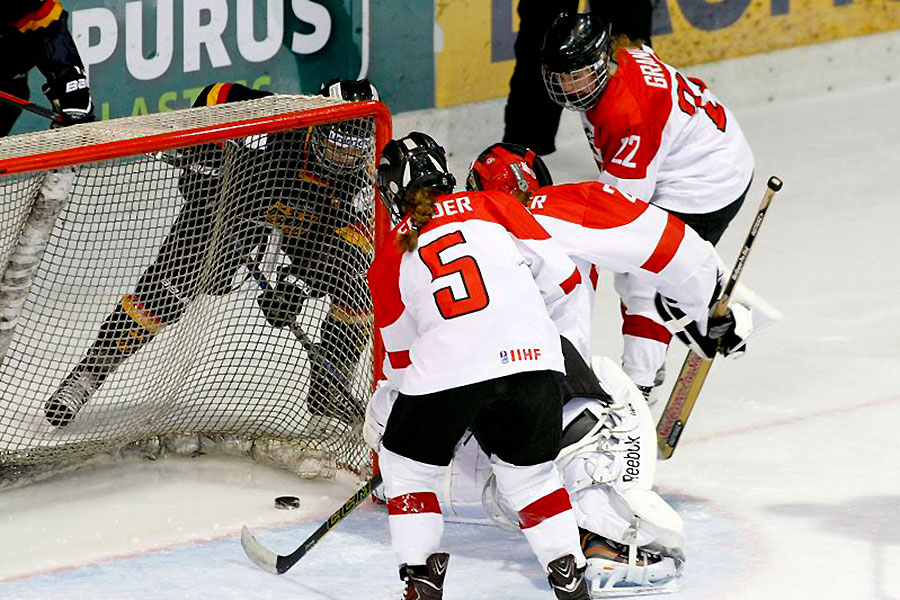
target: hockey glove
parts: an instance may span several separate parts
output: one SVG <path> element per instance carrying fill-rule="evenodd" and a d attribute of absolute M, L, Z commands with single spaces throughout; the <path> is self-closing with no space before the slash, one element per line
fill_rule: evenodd
<path fill-rule="evenodd" d="M 720 317 L 710 317 L 707 323 L 708 337 L 718 341 L 717 351 L 724 356 L 730 356 L 735 354 L 742 353 L 746 350 L 746 340 L 752 329 L 751 313 L 749 308 L 740 303 L 732 303 L 725 314 Z"/>
<path fill-rule="evenodd" d="M 752 322 L 749 308 L 733 301 L 724 317 L 710 318 L 705 325 L 691 320 L 669 299 L 657 294 L 655 300 L 657 310 L 665 326 L 694 352 L 705 359 L 712 359 L 716 353 L 729 356 L 744 352 L 746 340 L 752 330 Z"/>
<path fill-rule="evenodd" d="M 90 122 L 95 119 L 93 103 L 91 98 L 88 80 L 82 68 L 76 66 L 70 68 L 55 76 L 48 78 L 42 89 L 52 105 L 55 111 L 61 115 L 62 120 L 57 126 L 64 126 L 79 123 Z"/>
<path fill-rule="evenodd" d="M 266 290 L 257 297 L 257 302 L 269 324 L 277 328 L 287 327 L 295 321 L 301 309 L 303 301 L 309 296 L 309 289 L 304 280 L 281 271 L 277 284 L 273 287 Z"/>
<path fill-rule="evenodd" d="M 388 385 L 387 381 L 380 381 L 367 406 L 363 428 L 363 436 L 365 441 L 374 451 L 378 452 L 388 418 L 398 394 L 397 390 Z"/>

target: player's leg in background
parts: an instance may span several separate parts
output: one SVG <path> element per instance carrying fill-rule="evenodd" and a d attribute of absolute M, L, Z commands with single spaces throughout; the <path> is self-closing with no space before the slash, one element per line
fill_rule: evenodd
<path fill-rule="evenodd" d="M 30 99 L 30 92 L 27 80 L 27 72 L 7 79 L 0 81 L 0 90 L 24 100 Z M 0 137 L 4 137 L 8 135 L 23 110 L 18 107 L 4 102 L 0 102 Z"/>
<path fill-rule="evenodd" d="M 327 415 L 353 424 L 363 419 L 366 399 L 369 393 L 368 382 L 354 376 L 364 351 L 369 345 L 372 324 L 371 301 L 364 276 L 369 260 L 365 249 L 339 236 L 332 236 L 331 248 L 315 247 L 314 257 L 301 259 L 306 266 L 300 274 L 318 294 L 326 294 L 331 301 L 327 316 L 321 321 L 319 350 L 322 358 L 311 363 L 311 379 L 307 404 L 309 410 L 316 415 Z"/>
<path fill-rule="evenodd" d="M 641 278 L 625 273 L 617 273 L 614 277 L 614 286 L 621 299 L 623 346 L 622 366 L 624 371 L 640 389 L 649 403 L 655 402 L 654 388 L 659 386 L 665 381 L 665 360 L 667 349 L 672 337 L 659 315 L 654 303 L 656 289 Z"/>
<path fill-rule="evenodd" d="M 514 70 L 510 82 L 510 89 L 505 110 L 505 129 L 503 141 L 520 144 L 542 155 L 550 154 L 555 151 L 555 139 L 563 108 L 550 99 L 544 86 L 540 60 L 540 51 L 547 28 L 552 20 L 561 12 L 577 10 L 578 0 L 565 0 L 561 2 L 547 2 L 543 0 L 520 0 L 517 8 L 520 19 L 519 29 L 514 46 L 515 58 Z"/>
<path fill-rule="evenodd" d="M 634 41 L 642 40 L 649 44 L 651 40 L 653 3 L 649 0 L 591 0 L 590 5 L 593 14 L 605 22 L 611 24 L 613 36 L 624 34 Z"/>
<path fill-rule="evenodd" d="M 519 526 L 540 563 L 549 575 L 551 584 L 558 598 L 588 599 L 587 588 L 583 575 L 586 564 L 580 545 L 577 525 L 567 492 L 554 463 L 561 441 L 561 397 L 556 374 L 546 371 L 519 373 L 492 381 L 488 406 L 476 419 L 472 429 L 483 448 L 489 455 L 500 495 L 518 516 Z"/>
<path fill-rule="evenodd" d="M 145 345 L 165 327 L 179 321 L 189 301 L 199 292 L 204 261 L 210 254 L 214 215 L 206 196 L 196 195 L 187 201 L 165 240 L 153 264 L 144 271 L 132 293 L 124 295 L 102 324 L 94 341 L 84 357 L 45 404 L 47 419 L 54 426 L 66 426 L 104 381 L 129 357 Z"/>

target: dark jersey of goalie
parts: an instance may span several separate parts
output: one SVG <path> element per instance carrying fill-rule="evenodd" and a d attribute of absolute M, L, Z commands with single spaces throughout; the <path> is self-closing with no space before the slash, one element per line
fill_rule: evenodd
<path fill-rule="evenodd" d="M 0 65 L 0 80 L 7 80 L 24 74 L 37 66 L 46 78 L 52 77 L 73 66 L 83 66 L 73 41 L 67 29 L 68 14 L 59 0 L 8 0 L 0 4 L 0 56 L 4 57 Z"/>

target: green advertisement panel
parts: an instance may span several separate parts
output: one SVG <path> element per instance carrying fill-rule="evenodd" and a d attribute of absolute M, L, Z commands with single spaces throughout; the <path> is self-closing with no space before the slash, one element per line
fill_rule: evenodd
<path fill-rule="evenodd" d="M 316 93 L 323 82 L 333 77 L 370 77 L 392 112 L 450 106 L 506 96 L 514 61 L 513 46 L 518 28 L 515 0 L 62 0 L 69 13 L 69 26 L 87 65 L 98 116 L 108 118 L 177 109 L 189 106 L 201 88 L 212 82 L 237 81 L 250 86 L 285 93 Z M 676 65 L 694 64 L 900 28 L 900 0 L 654 0 L 654 46 L 663 58 Z M 13 132 L 46 128 L 47 124 L 35 116 L 23 115 Z M 33 101 L 46 102 L 40 92 L 41 76 L 35 69 L 30 76 Z"/>
<path fill-rule="evenodd" d="M 209 83 L 230 81 L 282 93 L 317 93 L 322 83 L 334 77 L 351 78 L 366 76 L 373 80 L 393 112 L 434 106 L 433 49 L 433 5 L 429 2 L 393 0 L 107 0 L 63 0 L 69 15 L 69 27 L 88 70 L 98 118 L 106 119 L 189 107 L 202 88 Z M 47 125 L 27 114 L 20 119 L 14 132 L 38 129 Z M 39 92 L 43 80 L 36 69 L 30 75 L 33 102 L 47 102 Z"/>

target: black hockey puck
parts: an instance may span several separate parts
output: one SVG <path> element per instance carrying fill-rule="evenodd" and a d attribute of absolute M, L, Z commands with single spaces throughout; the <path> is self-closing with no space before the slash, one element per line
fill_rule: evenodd
<path fill-rule="evenodd" d="M 298 497 L 294 496 L 280 496 L 275 499 L 275 507 L 281 509 L 297 509 L 300 505 L 300 501 Z"/>

